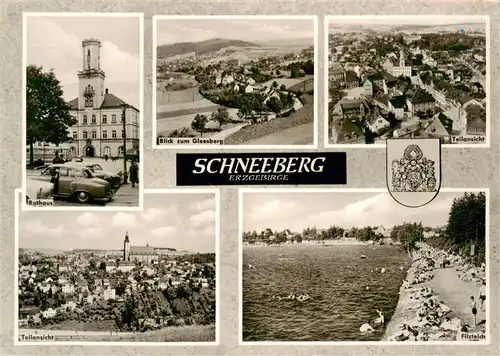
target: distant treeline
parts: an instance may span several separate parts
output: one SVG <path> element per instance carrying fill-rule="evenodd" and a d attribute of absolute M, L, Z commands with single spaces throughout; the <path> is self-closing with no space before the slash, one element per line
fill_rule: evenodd
<path fill-rule="evenodd" d="M 200 253 L 196 254 L 192 254 L 175 256 L 171 256 L 172 259 L 178 262 L 188 262 L 192 264 L 202 264 L 211 263 L 215 264 L 215 261 L 216 257 L 215 253 Z"/>
<path fill-rule="evenodd" d="M 485 236 L 486 202 L 485 193 L 466 193 L 459 198 L 455 198 L 450 209 L 446 226 L 437 228 L 424 227 L 422 223 L 406 222 L 400 225 L 396 225 L 390 229 L 390 234 L 383 234 L 379 228 L 369 226 L 360 228 L 356 227 L 345 229 L 339 226 L 333 226 L 324 230 L 319 230 L 315 227 L 308 227 L 299 233 L 294 233 L 287 229 L 278 231 L 267 228 L 259 233 L 255 230 L 243 233 L 243 241 L 251 244 L 256 243 L 278 244 L 288 242 L 300 243 L 304 240 L 327 240 L 347 238 L 354 238 L 360 241 L 381 241 L 387 237 L 397 243 L 405 250 L 409 252 L 416 248 L 416 243 L 424 240 L 434 247 L 451 251 L 470 257 L 471 261 L 477 264 L 484 262 L 485 258 Z M 435 232 L 426 239 L 424 232 Z M 470 256 L 471 246 L 474 245 L 474 255 Z"/>

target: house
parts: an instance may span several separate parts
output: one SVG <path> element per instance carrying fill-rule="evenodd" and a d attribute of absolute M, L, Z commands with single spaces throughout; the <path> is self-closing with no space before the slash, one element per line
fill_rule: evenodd
<path fill-rule="evenodd" d="M 359 86 L 359 81 L 358 77 L 355 72 L 351 71 L 347 71 L 345 75 L 345 85 L 347 89 L 354 88 Z"/>
<path fill-rule="evenodd" d="M 65 272 L 69 270 L 69 267 L 67 266 L 60 266 L 59 265 L 58 270 L 60 273 L 62 272 Z"/>
<path fill-rule="evenodd" d="M 354 144 L 359 143 L 357 144 L 365 143 L 365 138 L 362 129 L 356 124 L 352 122 L 348 119 L 339 119 L 341 120 L 336 120 L 332 123 L 331 130 L 332 143 L 337 144 L 343 144 L 347 143 Z"/>
<path fill-rule="evenodd" d="M 93 296 L 90 292 L 84 292 L 79 295 L 80 302 L 82 302 L 88 304 L 93 304 L 94 297 Z"/>
<path fill-rule="evenodd" d="M 105 287 L 110 285 L 110 283 L 109 279 L 103 279 L 103 281 L 102 285 Z"/>
<path fill-rule="evenodd" d="M 431 94 L 424 90 L 418 88 L 414 93 L 407 98 L 406 103 L 409 111 L 413 114 L 419 111 L 425 111 L 434 108 L 436 101 Z"/>
<path fill-rule="evenodd" d="M 42 316 L 47 319 L 47 318 L 51 318 L 55 316 L 57 312 L 57 311 L 51 308 L 48 309 L 42 312 Z"/>
<path fill-rule="evenodd" d="M 467 135 L 471 135 L 484 136 L 486 133 L 486 121 L 478 117 L 473 117 L 475 118 L 467 119 L 467 126 L 466 131 Z"/>
<path fill-rule="evenodd" d="M 440 138 L 443 143 L 450 143 L 450 136 L 452 132 L 453 124 L 453 120 L 452 120 L 442 113 L 437 113 L 439 114 L 434 115 L 432 119 L 429 124 L 425 127 L 424 131 L 424 135 L 430 137 L 436 138 Z"/>
<path fill-rule="evenodd" d="M 363 117 L 370 112 L 370 108 L 367 101 L 364 99 L 346 99 L 344 98 L 335 105 L 333 112 L 333 114 L 346 118 L 351 117 Z"/>
<path fill-rule="evenodd" d="M 231 84 L 235 81 L 234 77 L 230 74 L 226 75 L 222 78 L 222 85 L 227 85 Z"/>
<path fill-rule="evenodd" d="M 388 110 L 394 113 L 397 119 L 402 119 L 404 116 L 407 101 L 405 95 L 400 95 L 394 97 L 389 100 L 388 105 Z"/>
<path fill-rule="evenodd" d="M 374 115 L 368 123 L 368 128 L 374 133 L 384 129 L 390 126 L 390 123 L 385 118 L 380 115 Z"/>
<path fill-rule="evenodd" d="M 103 291 L 103 298 L 104 300 L 115 299 L 116 297 L 115 293 L 115 289 L 108 286 L 108 288 Z"/>
<path fill-rule="evenodd" d="M 408 120 L 402 122 L 401 127 L 401 128 L 394 131 L 393 133 L 393 137 L 396 138 L 412 138 L 417 136 L 420 134 L 421 124 L 418 118 L 419 117 L 412 117 Z"/>
<path fill-rule="evenodd" d="M 240 86 L 237 84 L 235 84 L 233 88 L 233 92 L 238 93 L 240 89 Z"/>
<path fill-rule="evenodd" d="M 132 271 L 135 267 L 135 265 L 136 264 L 132 263 L 121 262 L 117 268 L 119 271 L 124 272 L 128 272 Z"/>
<path fill-rule="evenodd" d="M 77 304 L 73 301 L 68 301 L 68 302 L 62 305 L 61 304 L 61 308 L 68 310 L 67 309 L 73 310 L 76 309 Z"/>
<path fill-rule="evenodd" d="M 73 285 L 69 283 L 67 283 L 62 286 L 62 293 L 66 294 L 70 294 L 74 293 L 75 289 Z"/>
<path fill-rule="evenodd" d="M 147 267 L 142 268 L 142 271 L 148 276 L 152 276 L 156 273 L 155 270 L 146 266 Z"/>
<path fill-rule="evenodd" d="M 256 82 L 255 81 L 253 78 L 248 78 L 246 81 L 247 84 L 251 86 L 254 85 L 255 85 Z"/>
<path fill-rule="evenodd" d="M 67 279 L 63 277 L 59 277 L 57 282 L 61 285 L 63 285 L 67 283 L 68 283 Z"/>
<path fill-rule="evenodd" d="M 248 84 L 245 88 L 245 93 L 250 93 L 254 92 L 254 88 L 253 88 L 252 84 Z"/>
<path fill-rule="evenodd" d="M 477 100 L 466 95 L 462 95 L 458 100 L 458 101 L 460 105 L 463 110 L 466 110 L 466 108 L 472 105 L 476 105 L 481 106 L 481 103 Z"/>
<path fill-rule="evenodd" d="M 364 94 L 366 96 L 373 96 L 373 91 L 374 87 L 373 83 L 369 80 L 365 80 L 363 84 Z"/>
<path fill-rule="evenodd" d="M 329 78 L 330 81 L 339 82 L 344 82 L 345 76 L 345 71 L 343 67 L 338 64 L 334 64 L 329 70 L 328 72 Z"/>

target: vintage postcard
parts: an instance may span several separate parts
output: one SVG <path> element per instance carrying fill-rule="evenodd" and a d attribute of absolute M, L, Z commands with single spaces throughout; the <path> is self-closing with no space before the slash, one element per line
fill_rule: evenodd
<path fill-rule="evenodd" d="M 30 209 L 50 208 L 55 209 L 139 209 L 142 201 L 142 171 L 141 166 L 143 37 L 142 14 L 132 14 L 24 13 L 23 80 L 23 133 L 25 145 L 23 164 L 24 189 L 26 197 L 23 208 Z"/>
<path fill-rule="evenodd" d="M 325 127 L 325 146 L 354 145 L 363 147 L 367 144 L 383 146 L 387 138 L 439 138 L 443 144 L 459 147 L 489 147 L 489 16 L 328 16 L 325 25 L 328 68 L 327 87 L 324 91 L 328 93 L 328 123 Z"/>
<path fill-rule="evenodd" d="M 436 197 L 422 208 L 404 207 L 385 189 L 240 189 L 240 341 L 244 344 L 350 344 L 354 343 L 371 344 L 487 344 L 490 337 L 489 255 L 488 251 L 489 217 L 489 189 L 441 189 Z"/>
<path fill-rule="evenodd" d="M 16 300 L 15 341 L 16 345 L 33 344 L 120 344 L 146 344 L 214 345 L 218 342 L 217 331 L 217 270 L 217 259 L 219 228 L 219 201 L 218 190 L 152 190 L 145 194 L 145 209 L 141 212 L 21 211 L 17 200 L 15 293 Z"/>
<path fill-rule="evenodd" d="M 153 102 L 156 117 L 153 148 L 191 148 L 195 147 L 216 148 L 222 146 L 248 147 L 309 148 L 316 146 L 317 117 L 317 79 L 317 17 L 313 16 L 155 16 L 153 20 L 153 71 L 154 75 Z"/>

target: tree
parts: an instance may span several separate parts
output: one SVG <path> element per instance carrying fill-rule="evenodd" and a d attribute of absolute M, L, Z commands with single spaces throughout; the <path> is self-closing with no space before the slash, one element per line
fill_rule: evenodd
<path fill-rule="evenodd" d="M 279 85 L 278 85 L 277 81 L 273 81 L 272 86 L 273 90 L 274 89 L 278 88 Z"/>
<path fill-rule="evenodd" d="M 106 270 L 106 265 L 105 261 L 101 261 L 100 266 L 99 264 L 99 269 L 102 270 Z"/>
<path fill-rule="evenodd" d="M 266 104 L 269 110 L 277 114 L 278 114 L 282 111 L 284 107 L 283 103 L 279 98 L 275 97 L 271 97 Z"/>
<path fill-rule="evenodd" d="M 212 113 L 211 116 L 211 120 L 214 121 L 218 122 L 219 126 L 219 129 L 225 124 L 229 123 L 231 118 L 228 109 L 224 107 L 218 107 L 217 111 Z"/>
<path fill-rule="evenodd" d="M 200 132 L 201 137 L 203 137 L 203 133 L 205 129 L 207 122 L 208 124 L 208 119 L 206 115 L 202 114 L 196 114 L 191 124 L 191 128 L 194 130 L 198 132 Z"/>
<path fill-rule="evenodd" d="M 189 129 L 186 127 L 181 128 L 183 129 L 179 129 L 173 130 L 173 131 L 169 133 L 168 137 L 189 137 Z"/>
<path fill-rule="evenodd" d="M 30 149 L 29 165 L 33 167 L 33 146 L 35 142 L 44 142 L 57 144 L 71 140 L 70 139 L 68 128 L 77 123 L 77 120 L 70 115 L 69 110 L 70 108 L 64 100 L 62 87 L 54 72 L 44 72 L 42 67 L 30 65 L 26 69 L 27 73 L 26 80 L 26 143 Z"/>
<path fill-rule="evenodd" d="M 485 261 L 485 226 L 486 204 L 486 198 L 484 193 L 481 192 L 477 194 L 473 193 L 465 193 L 462 197 L 454 199 L 448 217 L 448 223 L 446 229 L 446 238 L 453 243 L 460 249 L 469 249 L 472 244 L 475 244 L 476 260 L 477 264 Z"/>

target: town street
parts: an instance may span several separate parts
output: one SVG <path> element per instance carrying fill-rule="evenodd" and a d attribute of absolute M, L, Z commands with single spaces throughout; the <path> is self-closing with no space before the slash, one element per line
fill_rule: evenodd
<path fill-rule="evenodd" d="M 133 188 L 129 182 L 129 184 L 123 185 L 116 191 L 112 201 L 108 202 L 100 202 L 98 201 L 84 204 L 68 199 L 58 198 L 54 200 L 54 206 L 92 206 L 127 207 L 137 207 L 139 204 L 139 188 L 137 185 Z M 105 160 L 101 158 L 92 158 L 84 157 L 82 162 L 75 162 L 82 165 L 98 164 L 101 166 L 103 171 L 113 174 L 123 171 L 123 159 L 119 159 L 112 161 L 111 159 Z M 31 177 L 39 176 L 44 169 L 40 169 L 38 170 L 27 170 L 26 173 L 28 180 Z M 130 162 L 127 162 L 127 173 L 129 172 L 130 166 Z"/>

